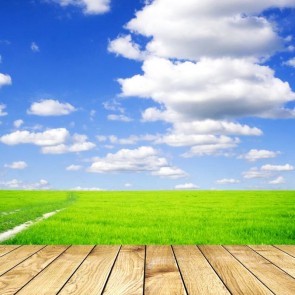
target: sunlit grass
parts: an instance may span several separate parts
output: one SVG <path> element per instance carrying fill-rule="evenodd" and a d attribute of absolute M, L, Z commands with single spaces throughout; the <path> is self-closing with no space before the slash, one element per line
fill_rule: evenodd
<path fill-rule="evenodd" d="M 160 192 L 78 192 L 74 193 L 77 198 L 72 204 L 67 198 L 67 192 L 34 192 L 36 198 L 40 194 L 38 206 L 42 207 L 43 203 L 57 210 L 67 202 L 65 210 L 46 220 L 35 225 L 5 243 L 10 244 L 167 244 L 295 244 L 295 192 L 275 191 L 182 191 L 162 191 Z M 29 193 L 18 192 L 24 200 L 29 197 Z M 34 219 L 30 215 L 26 215 L 28 220 Z M 1 191 L 0 198 L 7 193 Z M 13 195 L 10 202 L 14 202 Z M 10 218 L 15 218 L 12 214 Z"/>

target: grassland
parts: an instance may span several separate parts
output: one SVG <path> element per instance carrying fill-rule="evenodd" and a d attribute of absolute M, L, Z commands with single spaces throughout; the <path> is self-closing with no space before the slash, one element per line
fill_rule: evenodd
<path fill-rule="evenodd" d="M 73 193 L 61 192 L 9 192 L 1 191 L 0 196 L 0 211 L 11 211 L 21 208 L 20 212 L 0 217 L 12 220 L 1 229 L 6 229 L 14 224 L 33 219 L 43 213 L 62 208 L 67 208 L 48 219 L 36 224 L 4 243 L 9 244 L 295 244 L 295 192 L 287 191 L 192 191 L 130 192 L 77 192 Z"/>

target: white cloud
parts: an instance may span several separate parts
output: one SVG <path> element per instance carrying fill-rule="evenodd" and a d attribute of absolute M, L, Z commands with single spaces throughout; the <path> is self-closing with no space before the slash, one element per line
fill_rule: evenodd
<path fill-rule="evenodd" d="M 281 153 L 277 151 L 262 150 L 252 149 L 247 153 L 238 157 L 240 159 L 245 159 L 251 162 L 254 162 L 261 159 L 275 158 L 276 157 Z"/>
<path fill-rule="evenodd" d="M 78 186 L 73 188 L 70 190 L 77 191 L 105 191 L 105 189 L 103 189 L 96 187 L 84 187 Z"/>
<path fill-rule="evenodd" d="M 254 167 L 250 169 L 250 170 L 243 173 L 243 177 L 246 179 L 250 179 L 263 178 L 267 178 L 272 176 L 272 174 L 268 171 L 262 171 L 255 167 Z"/>
<path fill-rule="evenodd" d="M 31 45 L 31 47 L 30 47 L 33 52 L 39 52 L 40 50 L 38 45 L 34 42 L 32 42 Z"/>
<path fill-rule="evenodd" d="M 273 185 L 283 184 L 287 182 L 285 181 L 284 177 L 280 176 L 275 179 L 271 181 L 269 181 L 269 184 L 275 184 Z"/>
<path fill-rule="evenodd" d="M 285 64 L 287 65 L 295 68 L 295 57 L 289 60 L 284 63 Z"/>
<path fill-rule="evenodd" d="M 127 188 L 133 187 L 132 186 L 132 184 L 130 183 L 126 183 L 123 185 Z"/>
<path fill-rule="evenodd" d="M 215 182 L 218 184 L 236 184 L 240 183 L 240 180 L 235 179 L 231 178 L 229 179 L 226 178 L 218 180 Z"/>
<path fill-rule="evenodd" d="M 291 164 L 288 164 L 284 165 L 265 165 L 261 167 L 261 170 L 264 171 L 292 171 L 294 170 L 294 166 L 290 165 Z"/>
<path fill-rule="evenodd" d="M 16 131 L 9 134 L 4 135 L 0 137 L 0 142 L 1 142 L 8 145 L 27 144 L 34 144 L 40 146 L 52 146 L 62 144 L 66 141 L 69 136 L 69 132 L 64 128 L 58 128 L 56 129 L 50 129 L 43 132 L 39 132 L 35 133 L 36 132 L 22 131 Z"/>
<path fill-rule="evenodd" d="M 132 32 L 145 36 L 151 39 L 148 44 L 146 49 L 154 55 L 168 58 L 172 58 L 196 60 L 204 56 L 215 57 L 225 56 L 238 57 L 264 57 L 283 47 L 284 40 L 278 36 L 275 24 L 269 21 L 260 14 L 263 10 L 274 7 L 282 8 L 295 6 L 294 0 L 283 0 L 279 1 L 275 0 L 249 1 L 239 0 L 233 1 L 227 0 L 219 1 L 211 0 L 203 1 L 187 0 L 183 2 L 176 0 L 157 0 L 153 1 L 148 1 L 146 6 L 140 11 L 136 12 L 136 17 L 129 22 L 126 27 Z"/>
<path fill-rule="evenodd" d="M 130 78 L 118 80 L 121 85 L 123 96 L 135 96 L 145 98 L 151 98 L 158 103 L 163 104 L 168 111 L 177 113 L 181 116 L 191 120 L 209 119 L 218 120 L 226 118 L 237 118 L 250 116 L 267 117 L 294 117 L 295 111 L 291 109 L 285 109 L 284 104 L 294 100 L 295 96 L 288 83 L 282 81 L 274 76 L 273 70 L 266 66 L 261 66 L 244 59 L 232 59 L 228 58 L 216 59 L 201 59 L 198 63 L 190 62 L 172 62 L 172 61 L 154 57 L 144 61 L 142 69 L 144 73 L 143 75 L 136 75 Z"/>
<path fill-rule="evenodd" d="M 53 1 L 60 4 L 62 6 L 66 6 L 71 5 L 83 8 L 83 12 L 86 14 L 102 14 L 108 12 L 110 9 L 110 4 L 111 0 L 51 0 Z"/>
<path fill-rule="evenodd" d="M 111 101 L 107 101 L 102 104 L 105 109 L 109 111 L 117 111 L 124 114 L 125 110 L 119 102 L 115 100 L 109 100 Z"/>
<path fill-rule="evenodd" d="M 49 99 L 45 99 L 38 102 L 34 102 L 31 106 L 27 113 L 32 115 L 45 116 L 56 116 L 67 115 L 77 110 L 70 104 L 68 103 L 62 103 L 57 100 Z"/>
<path fill-rule="evenodd" d="M 14 162 L 10 164 L 5 164 L 4 167 L 12 169 L 21 170 L 25 169 L 28 166 L 26 162 L 22 161 L 17 161 L 15 162 Z"/>
<path fill-rule="evenodd" d="M 20 128 L 24 123 L 25 122 L 21 119 L 17 119 L 19 120 L 15 120 L 13 124 L 15 128 Z"/>
<path fill-rule="evenodd" d="M 133 121 L 132 119 L 125 115 L 121 114 L 111 114 L 107 116 L 108 120 L 113 121 L 129 122 Z"/>
<path fill-rule="evenodd" d="M 108 49 L 109 52 L 117 54 L 129 59 L 136 60 L 142 60 L 145 58 L 145 54 L 140 50 L 140 46 L 134 42 L 133 43 L 131 35 L 127 35 L 125 36 L 121 36 L 116 39 L 109 42 Z"/>
<path fill-rule="evenodd" d="M 158 151 L 151 147 L 143 146 L 136 149 L 122 149 L 115 153 L 111 153 L 107 154 L 105 158 L 95 158 L 92 164 L 90 168 L 89 166 L 88 172 L 100 173 L 119 172 L 149 172 L 154 175 L 158 175 L 163 177 L 167 177 L 171 178 L 180 177 L 180 175 L 185 176 L 185 172 L 175 167 L 172 167 L 168 162 L 166 158 L 160 156 Z"/>
<path fill-rule="evenodd" d="M 192 189 L 196 189 L 200 188 L 196 185 L 192 183 L 187 183 L 183 184 L 180 184 L 175 186 L 175 189 L 183 190 L 187 189 L 188 190 Z"/>
<path fill-rule="evenodd" d="M 69 165 L 71 166 L 67 166 L 66 169 L 68 171 L 77 171 L 81 170 L 82 166 L 78 165 Z"/>
<path fill-rule="evenodd" d="M 2 104 L 0 104 L 0 117 L 8 115 L 8 113 L 4 111 L 6 107 L 6 105 Z"/>
<path fill-rule="evenodd" d="M 12 84 L 12 80 L 10 76 L 5 74 L 0 73 L 0 89 L 3 86 L 7 85 L 11 85 Z"/>
<path fill-rule="evenodd" d="M 48 181 L 43 179 L 41 179 L 37 182 L 33 183 L 25 183 L 22 181 L 15 179 L 8 181 L 0 181 L 0 186 L 3 188 L 15 189 L 24 190 L 46 190 L 50 189 L 50 185 Z"/>

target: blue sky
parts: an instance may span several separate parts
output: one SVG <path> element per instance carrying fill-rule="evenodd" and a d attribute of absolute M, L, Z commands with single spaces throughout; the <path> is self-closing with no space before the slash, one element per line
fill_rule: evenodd
<path fill-rule="evenodd" d="M 0 189 L 150 190 L 165 189 L 295 189 L 295 133 L 295 0 L 229 1 L 197 1 L 157 0 L 153 1 L 117 0 L 13 0 L 0 2 Z"/>

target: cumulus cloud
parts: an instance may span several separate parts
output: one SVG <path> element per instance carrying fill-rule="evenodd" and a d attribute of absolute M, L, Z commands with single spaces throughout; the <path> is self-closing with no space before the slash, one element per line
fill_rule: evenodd
<path fill-rule="evenodd" d="M 10 164 L 5 164 L 4 167 L 12 169 L 21 170 L 25 169 L 28 166 L 26 162 L 22 161 L 17 161 L 15 162 L 14 162 Z"/>
<path fill-rule="evenodd" d="M 247 153 L 245 154 L 238 157 L 238 158 L 243 159 L 245 159 L 251 162 L 254 162 L 261 159 L 275 158 L 276 157 L 281 153 L 277 151 L 262 150 L 252 149 Z"/>
<path fill-rule="evenodd" d="M 226 178 L 222 178 L 224 179 L 220 179 L 215 182 L 218 184 L 236 184 L 240 183 L 240 180 L 235 179 L 231 178 L 230 179 Z"/>
<path fill-rule="evenodd" d="M 87 14 L 102 14 L 108 12 L 110 9 L 110 4 L 111 0 L 50 0 L 57 3 L 61 5 L 62 6 L 68 6 L 70 5 L 80 7 L 82 8 L 84 13 Z"/>
<path fill-rule="evenodd" d="M 243 172 L 243 177 L 246 179 L 251 179 L 264 178 L 268 178 L 272 176 L 271 172 L 269 171 L 264 171 L 260 170 L 256 167 L 254 167 L 249 170 L 245 172 Z"/>
<path fill-rule="evenodd" d="M 0 117 L 8 115 L 8 113 L 4 111 L 6 107 L 6 105 L 2 104 L 0 104 Z"/>
<path fill-rule="evenodd" d="M 26 190 L 46 190 L 50 189 L 50 185 L 48 181 L 44 179 L 40 179 L 38 182 L 32 183 L 26 183 L 22 181 L 15 179 L 13 179 L 9 181 L 0 181 L 0 186 L 3 188 L 13 189 Z"/>
<path fill-rule="evenodd" d="M 3 86 L 7 85 L 11 85 L 12 84 L 12 80 L 10 76 L 9 75 L 0 73 L 0 89 Z"/>
<path fill-rule="evenodd" d="M 186 183 L 184 184 L 175 185 L 175 189 L 182 190 L 198 189 L 200 187 L 192 183 Z"/>
<path fill-rule="evenodd" d="M 81 170 L 82 166 L 78 165 L 69 165 L 71 166 L 67 166 L 66 169 L 68 171 L 77 171 Z"/>
<path fill-rule="evenodd" d="M 67 139 L 69 136 L 69 132 L 64 128 L 58 128 L 56 129 L 50 129 L 43 132 L 38 132 L 20 131 L 16 131 L 9 134 L 4 135 L 0 137 L 0 142 L 1 142 L 8 145 L 27 144 L 34 144 L 38 146 L 52 146 L 64 143 Z"/>
<path fill-rule="evenodd" d="M 294 166 L 290 165 L 291 164 L 279 165 L 271 165 L 267 164 L 269 165 L 265 165 L 261 167 L 261 170 L 264 171 L 292 171 L 294 170 Z"/>
<path fill-rule="evenodd" d="M 114 40 L 110 41 L 108 47 L 108 51 L 117 55 L 120 55 L 126 58 L 134 60 L 142 60 L 145 58 L 145 54 L 140 50 L 140 46 L 134 42 L 133 43 L 131 35 L 127 35 L 125 36 L 121 36 Z"/>
<path fill-rule="evenodd" d="M 285 177 L 279 176 L 277 178 L 271 181 L 269 181 L 269 184 L 278 185 L 278 184 L 282 184 L 286 183 L 285 179 L 283 178 Z"/>
<path fill-rule="evenodd" d="M 40 51 L 39 47 L 36 42 L 32 42 L 31 45 L 31 47 L 30 47 L 33 52 L 39 52 Z"/>
<path fill-rule="evenodd" d="M 111 114 L 107 116 L 108 120 L 113 121 L 129 122 L 134 121 L 131 118 L 125 115 L 121 114 Z"/>
<path fill-rule="evenodd" d="M 295 57 L 291 59 L 290 59 L 283 64 L 286 64 L 287 65 L 295 68 Z"/>
<path fill-rule="evenodd" d="M 111 153 L 107 154 L 105 158 L 94 158 L 92 165 L 88 168 L 88 172 L 98 173 L 121 172 L 149 172 L 153 175 L 157 175 L 163 177 L 174 178 L 183 177 L 187 174 L 179 168 L 171 166 L 166 158 L 160 156 L 159 152 L 155 149 L 147 146 L 143 146 L 136 149 L 122 149 L 115 153 Z"/>
<path fill-rule="evenodd" d="M 25 122 L 21 119 L 17 119 L 19 120 L 15 120 L 13 124 L 15 128 L 20 128 L 24 123 Z"/>
<path fill-rule="evenodd" d="M 56 116 L 67 115 L 77 110 L 69 103 L 62 103 L 57 100 L 49 99 L 45 99 L 38 102 L 34 102 L 31 106 L 27 113 L 32 115 L 43 116 Z"/>

